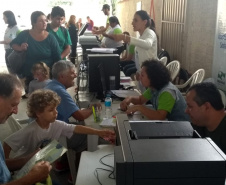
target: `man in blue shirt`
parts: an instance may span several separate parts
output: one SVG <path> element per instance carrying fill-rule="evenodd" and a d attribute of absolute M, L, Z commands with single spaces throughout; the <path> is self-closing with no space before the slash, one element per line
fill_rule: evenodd
<path fill-rule="evenodd" d="M 74 80 L 76 77 L 75 67 L 74 64 L 69 61 L 61 60 L 54 64 L 52 68 L 52 78 L 53 80 L 47 84 L 46 89 L 49 89 L 55 91 L 61 98 L 61 102 L 57 108 L 58 112 L 58 116 L 57 119 L 64 121 L 68 123 L 69 123 L 69 117 L 73 116 L 72 117 L 79 121 L 82 121 L 89 117 L 92 113 L 91 105 L 86 109 L 79 109 L 68 92 L 65 90 L 68 88 L 74 86 Z"/>
<path fill-rule="evenodd" d="M 23 158 L 22 160 L 13 159 L 9 159 L 5 160 L 4 152 L 0 141 L 0 184 L 13 185 L 23 184 L 26 185 L 30 185 L 34 184 L 38 182 L 44 181 L 47 177 L 52 167 L 48 162 L 43 161 L 36 164 L 27 175 L 17 180 L 8 183 L 12 180 L 11 177 L 10 171 L 14 171 L 19 169 L 33 156 L 28 156 Z M 10 116 L 13 114 L 17 114 L 18 110 L 18 105 L 20 101 L 22 95 L 22 91 L 23 87 L 20 81 L 14 76 L 10 74 L 0 74 L 0 124 L 3 124 L 8 118 Z"/>
<path fill-rule="evenodd" d="M 69 123 L 69 119 L 71 116 L 75 119 L 79 121 L 82 121 L 89 117 L 92 113 L 92 108 L 91 110 L 92 105 L 89 106 L 89 108 L 83 109 L 79 109 L 68 92 L 65 90 L 68 88 L 74 86 L 74 80 L 76 77 L 75 68 L 74 64 L 69 61 L 61 60 L 54 64 L 52 68 L 52 76 L 53 80 L 47 84 L 46 89 L 49 89 L 54 91 L 61 97 L 61 101 L 58 107 L 57 106 L 58 115 L 57 119 Z M 67 143 L 68 147 L 73 149 L 78 152 L 83 151 L 86 147 L 86 140 L 87 136 L 86 135 L 78 134 L 74 134 L 68 141 Z M 78 124 L 82 124 L 80 123 L 75 123 Z M 100 104 L 97 105 L 100 106 Z"/>

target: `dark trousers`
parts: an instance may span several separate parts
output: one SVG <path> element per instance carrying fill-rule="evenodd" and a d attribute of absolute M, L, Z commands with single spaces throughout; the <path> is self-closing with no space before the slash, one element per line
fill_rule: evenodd
<path fill-rule="evenodd" d="M 120 57 L 121 54 L 124 50 L 124 46 L 120 46 L 122 47 L 117 47 L 116 55 L 117 53 Z"/>
<path fill-rule="evenodd" d="M 72 44 L 71 48 L 70 59 L 73 64 L 75 64 L 75 60 L 77 55 L 77 42 L 76 44 Z"/>
<path fill-rule="evenodd" d="M 123 71 L 126 76 L 130 76 L 135 73 L 136 73 L 137 69 L 136 68 L 135 62 L 134 64 L 130 64 L 126 65 L 123 69 Z"/>
<path fill-rule="evenodd" d="M 11 73 L 12 73 L 11 67 L 9 63 L 7 58 L 9 55 L 13 50 L 14 49 L 6 49 L 5 52 L 5 59 L 7 68 L 10 74 Z"/>
<path fill-rule="evenodd" d="M 79 134 L 75 133 L 77 134 L 73 134 L 71 138 L 68 139 L 67 137 L 67 147 L 76 151 L 76 152 L 80 152 L 85 150 L 86 148 L 87 150 L 87 135 L 85 134 Z M 84 122 L 82 121 L 74 123 L 69 123 L 71 124 L 80 125 L 84 125 Z"/>
<path fill-rule="evenodd" d="M 134 61 L 120 61 L 119 65 L 120 63 L 120 70 L 123 71 L 123 68 L 128 65 L 131 64 L 135 64 Z"/>

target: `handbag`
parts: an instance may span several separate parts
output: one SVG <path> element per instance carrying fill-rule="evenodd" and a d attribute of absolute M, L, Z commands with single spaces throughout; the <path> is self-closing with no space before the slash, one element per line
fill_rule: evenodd
<path fill-rule="evenodd" d="M 7 58 L 8 62 L 9 65 L 12 72 L 18 74 L 19 74 L 21 69 L 25 62 L 26 56 L 26 51 L 19 51 L 13 50 L 9 55 Z M 25 42 L 27 42 L 28 38 L 28 36 L 27 34 L 27 38 Z M 28 35 L 29 33 L 29 32 L 27 29 L 27 33 Z"/>
<path fill-rule="evenodd" d="M 24 64 L 25 62 L 26 55 L 26 51 L 17 51 L 13 50 L 9 56 L 7 57 L 8 63 L 12 72 L 17 74 L 21 71 L 20 70 Z"/>

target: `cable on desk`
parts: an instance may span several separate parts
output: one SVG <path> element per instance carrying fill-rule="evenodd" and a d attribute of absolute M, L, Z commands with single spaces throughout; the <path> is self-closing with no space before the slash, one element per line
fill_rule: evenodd
<path fill-rule="evenodd" d="M 100 158 L 99 162 L 104 165 L 112 169 L 112 170 L 107 169 L 103 168 L 96 168 L 94 172 L 94 174 L 97 179 L 99 184 L 102 185 L 103 185 L 100 181 L 98 171 L 100 170 L 110 172 L 110 175 L 109 173 L 108 178 L 113 179 L 115 179 L 114 174 L 114 167 L 103 162 L 102 159 L 104 159 L 104 158 L 115 154 L 113 153 L 109 154 L 108 154 L 104 156 L 101 158 Z"/>

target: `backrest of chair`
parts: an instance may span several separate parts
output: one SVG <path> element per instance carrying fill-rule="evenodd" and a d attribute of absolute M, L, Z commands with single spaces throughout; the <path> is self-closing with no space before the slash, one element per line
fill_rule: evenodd
<path fill-rule="evenodd" d="M 160 58 L 159 60 L 165 67 L 167 63 L 167 57 L 163 56 L 165 57 Z"/>
<path fill-rule="evenodd" d="M 21 129 L 22 127 L 18 121 L 16 120 L 11 116 L 6 120 L 6 122 L 5 123 L 0 125 L 0 141 L 2 141 L 7 137 L 17 131 Z"/>
<path fill-rule="evenodd" d="M 195 85 L 193 84 L 201 83 L 203 81 L 205 74 L 205 70 L 203 69 L 198 69 L 191 77 L 191 81 L 190 86 Z"/>
<path fill-rule="evenodd" d="M 170 73 L 172 81 L 174 81 L 174 80 L 178 74 L 180 69 L 180 62 L 176 60 L 175 60 L 171 62 L 166 66 Z"/>

